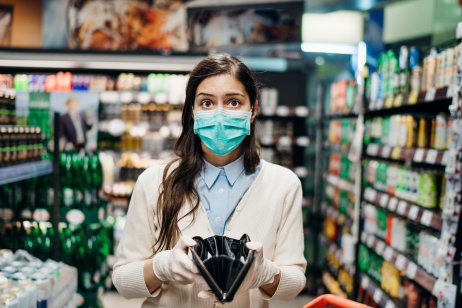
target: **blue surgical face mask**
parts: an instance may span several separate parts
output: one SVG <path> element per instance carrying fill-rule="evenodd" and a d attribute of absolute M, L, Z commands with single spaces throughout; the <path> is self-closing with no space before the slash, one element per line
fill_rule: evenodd
<path fill-rule="evenodd" d="M 194 111 L 194 131 L 200 138 L 205 145 L 215 154 L 223 156 L 228 154 L 238 147 L 245 137 L 250 134 L 251 111 L 233 110 L 227 110 L 220 107 L 212 110 L 204 110 Z"/>

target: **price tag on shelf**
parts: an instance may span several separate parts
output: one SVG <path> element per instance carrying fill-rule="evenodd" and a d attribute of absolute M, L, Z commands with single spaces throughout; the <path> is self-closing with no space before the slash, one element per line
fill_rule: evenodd
<path fill-rule="evenodd" d="M 367 239 L 367 244 L 369 247 L 373 247 L 374 243 L 374 237 L 370 235 L 369 235 Z"/>
<path fill-rule="evenodd" d="M 385 308 L 396 308 L 395 304 L 390 300 L 388 300 L 385 306 Z"/>
<path fill-rule="evenodd" d="M 386 208 L 389 201 L 389 196 L 386 194 L 382 194 L 380 198 L 380 202 L 379 203 L 381 207 Z"/>
<path fill-rule="evenodd" d="M 308 137 L 304 136 L 302 137 L 297 137 L 296 140 L 296 144 L 299 146 L 308 146 L 310 143 L 310 139 Z"/>
<path fill-rule="evenodd" d="M 393 249 L 391 247 L 387 246 L 385 249 L 384 253 L 384 257 L 387 261 L 391 261 L 391 260 L 393 256 Z"/>
<path fill-rule="evenodd" d="M 449 155 L 448 151 L 444 151 L 441 163 L 443 165 L 447 165 L 448 161 L 448 155 Z"/>
<path fill-rule="evenodd" d="M 397 160 L 401 158 L 401 149 L 400 147 L 396 147 L 392 149 L 391 157 L 392 159 Z"/>
<path fill-rule="evenodd" d="M 416 221 L 418 216 L 419 211 L 419 207 L 416 205 L 411 205 L 408 215 L 408 218 L 412 220 Z"/>
<path fill-rule="evenodd" d="M 425 100 L 426 102 L 430 102 L 435 100 L 436 90 L 435 88 L 431 88 L 429 89 L 428 89 L 425 96 Z"/>
<path fill-rule="evenodd" d="M 426 226 L 431 226 L 433 215 L 433 213 L 431 211 L 427 210 L 423 210 L 423 213 L 421 219 L 421 223 Z"/>
<path fill-rule="evenodd" d="M 398 254 L 398 255 L 395 262 L 396 267 L 400 270 L 403 271 L 405 267 L 406 263 L 406 258 L 400 254 Z"/>
<path fill-rule="evenodd" d="M 150 102 L 151 100 L 151 95 L 147 92 L 139 92 L 137 95 L 137 101 L 142 104 L 146 104 Z"/>
<path fill-rule="evenodd" d="M 446 94 L 446 98 L 449 98 L 453 96 L 454 92 L 454 85 L 449 85 L 451 86 L 448 86 Z"/>
<path fill-rule="evenodd" d="M 398 199 L 394 197 L 392 197 L 389 202 L 388 205 L 388 209 L 393 212 L 395 212 L 397 208 L 398 203 Z"/>
<path fill-rule="evenodd" d="M 373 301 L 374 299 L 375 303 L 380 304 L 383 294 L 381 290 L 377 288 L 378 289 L 375 289 L 373 296 Z"/>
<path fill-rule="evenodd" d="M 435 164 L 437 160 L 438 156 L 438 151 L 433 149 L 431 149 L 427 151 L 426 159 L 426 163 L 433 164 Z"/>
<path fill-rule="evenodd" d="M 425 149 L 420 148 L 416 150 L 414 156 L 413 160 L 416 162 L 423 162 L 424 157 L 425 153 Z"/>
<path fill-rule="evenodd" d="M 367 237 L 368 235 L 366 233 L 362 233 L 361 236 L 361 241 L 362 243 L 366 243 Z"/>
<path fill-rule="evenodd" d="M 134 97 L 134 95 L 130 92 L 122 92 L 120 95 L 120 101 L 123 103 L 129 103 L 133 101 Z"/>
<path fill-rule="evenodd" d="M 408 205 L 406 201 L 402 200 L 400 201 L 399 202 L 397 212 L 399 214 L 402 216 L 404 216 L 406 212 L 407 208 L 407 204 Z"/>
<path fill-rule="evenodd" d="M 367 147 L 366 152 L 368 155 L 373 156 L 377 156 L 379 151 L 379 145 L 377 144 L 369 144 Z"/>
<path fill-rule="evenodd" d="M 369 287 L 370 281 L 368 277 L 367 276 L 363 276 L 361 280 L 361 286 L 363 289 L 367 289 Z"/>
<path fill-rule="evenodd" d="M 278 140 L 278 146 L 283 147 L 290 147 L 292 143 L 292 141 L 291 137 L 287 136 L 280 136 Z"/>
<path fill-rule="evenodd" d="M 413 262 L 409 262 L 407 267 L 406 270 L 406 276 L 411 279 L 415 279 L 415 278 L 417 271 L 417 265 Z"/>
<path fill-rule="evenodd" d="M 388 158 L 390 157 L 392 148 L 389 146 L 383 146 L 382 150 L 382 154 L 381 152 L 383 158 Z"/>
<path fill-rule="evenodd" d="M 386 246 L 384 242 L 380 241 L 378 241 L 376 247 L 376 252 L 380 255 L 382 255 L 384 251 Z"/>
<path fill-rule="evenodd" d="M 367 188 L 367 190 L 365 194 L 366 200 L 370 201 L 371 202 L 375 202 L 375 200 L 377 193 L 374 189 L 370 188 Z"/>
<path fill-rule="evenodd" d="M 270 135 L 265 135 L 260 138 L 260 143 L 263 145 L 272 145 L 274 142 L 274 140 L 272 136 Z"/>
<path fill-rule="evenodd" d="M 286 106 L 278 106 L 276 110 L 276 114 L 279 116 L 283 117 L 287 117 L 290 113 L 290 109 Z"/>
<path fill-rule="evenodd" d="M 296 116 L 301 117 L 305 117 L 309 115 L 309 109 L 307 107 L 303 106 L 300 106 L 296 107 L 294 111 Z"/>

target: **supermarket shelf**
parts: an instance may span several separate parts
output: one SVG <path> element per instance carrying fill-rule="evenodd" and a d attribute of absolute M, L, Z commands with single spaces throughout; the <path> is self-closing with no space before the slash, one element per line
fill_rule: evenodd
<path fill-rule="evenodd" d="M 325 119 L 329 120 L 347 118 L 354 118 L 358 117 L 358 115 L 357 113 L 353 113 L 333 112 L 327 112 L 324 116 Z"/>
<path fill-rule="evenodd" d="M 298 118 L 302 119 L 305 118 L 311 114 L 311 110 L 305 106 L 278 106 L 274 111 L 270 110 L 263 112 L 263 110 L 258 114 L 257 119 L 291 119 Z"/>
<path fill-rule="evenodd" d="M 436 230 L 440 231 L 442 226 L 442 219 L 440 214 L 426 209 L 419 206 L 377 190 L 369 187 L 364 190 L 363 198 L 367 201 L 375 206 L 380 207 L 416 223 L 426 227 L 430 227 Z"/>
<path fill-rule="evenodd" d="M 436 279 L 422 268 L 412 261 L 405 256 L 398 252 L 393 248 L 384 242 L 369 234 L 364 231 L 361 235 L 361 242 L 363 243 L 371 249 L 375 251 L 378 255 L 383 256 L 384 259 L 393 264 L 408 278 L 416 282 L 429 292 L 432 293 L 436 283 Z"/>
<path fill-rule="evenodd" d="M 302 166 L 295 166 L 291 168 L 290 168 L 299 178 L 303 179 L 308 177 L 309 176 L 313 174 L 312 170 L 306 167 Z"/>
<path fill-rule="evenodd" d="M 338 210 L 324 202 L 321 206 L 322 211 L 325 215 L 329 216 L 335 220 L 338 224 L 348 226 L 346 227 L 350 227 L 354 224 L 353 223 L 352 219 L 346 215 L 339 212 Z"/>
<path fill-rule="evenodd" d="M 352 297 L 352 293 L 348 292 L 347 291 L 344 285 L 338 280 L 338 276 L 335 269 L 331 264 L 327 263 L 322 271 L 328 273 L 338 286 L 339 287 L 341 292 L 342 292 L 347 296 L 345 297 L 350 298 Z"/>
<path fill-rule="evenodd" d="M 348 152 L 350 148 L 351 143 L 344 143 L 330 142 L 326 141 L 323 146 L 324 146 L 325 149 L 329 149 L 332 150 L 339 152 Z"/>
<path fill-rule="evenodd" d="M 339 283 L 328 271 L 323 271 L 322 278 L 323 283 L 329 292 L 330 293 L 339 296 L 343 298 L 347 298 L 347 294 L 344 292 Z M 337 284 L 336 288 L 340 291 L 334 291 L 334 287 L 333 284 Z"/>
<path fill-rule="evenodd" d="M 327 182 L 331 185 L 340 189 L 343 190 L 353 193 L 354 193 L 354 184 L 351 182 L 347 180 L 341 178 L 337 176 L 330 174 L 325 174 L 324 177 Z"/>
<path fill-rule="evenodd" d="M 444 150 L 429 149 L 419 148 L 409 148 L 393 147 L 384 145 L 374 144 L 368 144 L 366 150 L 366 154 L 371 157 L 376 158 L 381 158 L 394 160 L 398 160 L 408 162 L 423 163 L 433 165 L 443 166 L 447 164 L 448 156 L 448 151 Z"/>
<path fill-rule="evenodd" d="M 385 113 L 399 113 L 415 111 L 421 112 L 429 110 L 447 110 L 451 100 L 453 92 L 453 87 L 445 87 L 438 89 L 433 89 L 423 92 L 403 96 L 399 95 L 395 97 L 390 97 L 385 100 L 378 100 L 369 104 L 369 109 L 366 113 L 368 116 L 384 114 Z"/>
<path fill-rule="evenodd" d="M 375 283 L 373 279 L 369 278 L 369 276 L 361 272 L 360 277 L 360 282 L 361 286 L 368 294 L 372 295 L 373 300 L 381 307 L 389 308 L 404 307 L 395 300 L 394 300 L 384 291 Z"/>
<path fill-rule="evenodd" d="M 292 136 L 280 136 L 276 138 L 271 137 L 273 136 L 267 136 L 269 137 L 264 137 L 259 140 L 261 145 L 264 146 L 270 147 L 275 146 L 285 147 L 289 147 L 293 145 L 303 147 L 309 146 L 311 144 L 311 140 L 306 136 L 290 137 Z"/>
<path fill-rule="evenodd" d="M 343 262 L 342 253 L 341 249 L 335 244 L 330 244 L 328 250 L 335 254 L 336 258 L 341 261 L 341 266 L 352 276 L 356 275 L 355 274 L 355 269 L 353 264 L 347 264 Z"/>
<path fill-rule="evenodd" d="M 21 164 L 0 168 L 0 185 L 8 184 L 40 176 L 47 175 L 52 173 L 52 161 L 36 161 L 38 162 L 33 162 Z"/>

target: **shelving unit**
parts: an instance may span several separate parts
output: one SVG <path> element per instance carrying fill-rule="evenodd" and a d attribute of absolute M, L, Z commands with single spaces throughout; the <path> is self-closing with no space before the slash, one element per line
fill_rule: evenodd
<path fill-rule="evenodd" d="M 343 295 L 352 298 L 356 297 L 355 278 L 358 274 L 352 253 L 354 253 L 354 240 L 358 222 L 356 217 L 358 197 L 357 188 L 359 160 L 349 155 L 356 132 L 355 128 L 358 123 L 358 117 L 361 110 L 355 103 L 351 110 L 337 110 L 324 112 L 324 105 L 322 101 L 318 105 L 321 110 L 319 116 L 320 132 L 317 136 L 317 155 L 322 158 L 324 165 L 316 167 L 321 171 L 321 179 L 325 184 L 318 188 L 316 192 L 318 202 L 321 202 L 321 211 L 324 216 L 324 233 L 321 237 L 321 243 L 327 248 L 326 256 L 334 254 L 339 261 L 344 272 L 342 277 L 334 274 L 327 260 L 323 272 L 323 283 L 329 292 L 330 287 L 325 283 L 329 283 L 343 287 Z M 330 105 L 336 104 L 334 100 L 338 100 L 338 96 L 332 97 L 332 91 Z M 350 292 L 346 292 L 345 281 L 349 281 Z M 348 121 L 348 126 L 343 125 L 344 121 Z M 360 95 L 361 87 L 356 95 Z M 335 239 L 328 237 L 334 235 Z M 336 231 L 332 230 L 335 225 Z M 350 239 L 345 241 L 344 237 Z M 354 121 L 355 125 L 351 125 Z M 329 279 L 325 279 L 326 275 Z"/>
<path fill-rule="evenodd" d="M 38 177 L 51 174 L 53 170 L 51 161 L 35 161 L 37 162 L 32 162 L 0 168 L 0 185 L 4 185 L 14 183 L 20 181 Z"/>
<path fill-rule="evenodd" d="M 374 236 L 363 232 L 361 236 L 361 242 L 389 262 L 395 265 L 404 275 L 406 277 L 416 282 L 426 290 L 430 293 L 432 293 L 434 289 L 437 279 L 433 276 L 427 272 L 421 267 L 404 255 L 399 252 L 395 249 L 388 245 L 383 241 L 378 239 Z"/>
<path fill-rule="evenodd" d="M 411 203 L 407 201 L 369 187 L 364 190 L 363 199 L 364 200 L 377 207 L 385 209 L 389 212 L 395 214 L 423 227 L 429 227 L 437 231 L 441 231 L 442 223 L 441 214 L 435 211 L 425 209 L 420 206 Z"/>

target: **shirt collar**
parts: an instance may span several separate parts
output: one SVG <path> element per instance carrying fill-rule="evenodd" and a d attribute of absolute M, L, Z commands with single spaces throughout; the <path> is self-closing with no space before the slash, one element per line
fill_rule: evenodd
<path fill-rule="evenodd" d="M 217 167 L 204 160 L 204 166 L 202 170 L 201 175 L 209 189 L 213 186 L 221 171 L 223 169 L 228 182 L 232 187 L 244 170 L 243 155 L 234 161 L 222 167 Z"/>

